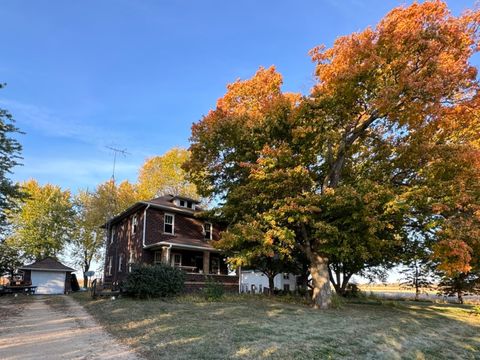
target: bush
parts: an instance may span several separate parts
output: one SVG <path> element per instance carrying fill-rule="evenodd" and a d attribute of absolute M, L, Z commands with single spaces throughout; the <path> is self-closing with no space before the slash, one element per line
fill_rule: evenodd
<path fill-rule="evenodd" d="M 346 288 L 345 290 L 344 297 L 351 298 L 356 298 L 360 297 L 360 290 L 357 284 L 352 283 L 348 283 Z"/>
<path fill-rule="evenodd" d="M 127 294 L 140 298 L 162 297 L 173 296 L 181 292 L 184 288 L 185 276 L 181 270 L 163 264 L 153 266 L 149 265 L 136 265 L 132 267 L 132 271 L 128 275 L 124 285 L 124 289 Z"/>
<path fill-rule="evenodd" d="M 205 288 L 203 288 L 203 293 L 206 299 L 210 301 L 217 301 L 221 299 L 224 295 L 225 290 L 221 284 L 209 278 L 207 278 Z"/>
<path fill-rule="evenodd" d="M 335 293 L 332 293 L 331 300 L 331 308 L 334 309 L 340 309 L 344 306 L 345 302 L 345 299 L 341 296 Z"/>

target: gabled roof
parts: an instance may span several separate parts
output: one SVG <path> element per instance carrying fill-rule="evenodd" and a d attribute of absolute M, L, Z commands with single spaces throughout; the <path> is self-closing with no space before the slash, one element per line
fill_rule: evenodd
<path fill-rule="evenodd" d="M 36 270 L 53 271 L 57 271 L 66 272 L 68 271 L 73 272 L 76 270 L 71 268 L 64 265 L 57 260 L 52 257 L 47 257 L 42 260 L 37 261 L 31 264 L 21 267 L 20 270 Z"/>

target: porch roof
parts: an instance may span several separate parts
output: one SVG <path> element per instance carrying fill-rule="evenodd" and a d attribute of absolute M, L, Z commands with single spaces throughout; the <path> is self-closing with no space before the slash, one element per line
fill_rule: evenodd
<path fill-rule="evenodd" d="M 214 248 L 213 246 L 206 242 L 198 239 L 184 238 L 177 238 L 167 241 L 163 241 L 148 245 L 143 248 L 148 249 L 152 249 L 159 248 L 163 246 L 171 246 L 172 248 L 176 248 L 196 250 L 215 252 L 220 252 L 219 250 Z"/>

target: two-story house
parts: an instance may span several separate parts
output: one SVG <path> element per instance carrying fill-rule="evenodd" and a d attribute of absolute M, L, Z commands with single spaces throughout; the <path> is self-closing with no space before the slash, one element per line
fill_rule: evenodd
<path fill-rule="evenodd" d="M 202 220 L 195 216 L 201 210 L 197 201 L 184 197 L 168 195 L 147 201 L 138 202 L 120 214 L 112 218 L 104 225 L 107 230 L 107 235 L 104 272 L 104 282 L 121 282 L 125 279 L 133 264 L 143 263 L 150 264 L 166 263 L 185 271 L 186 275 L 186 290 L 193 290 L 203 287 L 208 277 L 224 285 L 227 290 L 238 291 L 239 285 L 238 276 L 230 275 L 224 257 L 211 243 L 219 239 L 220 229 L 214 224 Z"/>

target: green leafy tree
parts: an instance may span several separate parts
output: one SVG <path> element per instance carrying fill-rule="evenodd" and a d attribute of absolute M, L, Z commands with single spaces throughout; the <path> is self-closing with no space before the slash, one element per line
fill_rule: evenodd
<path fill-rule="evenodd" d="M 18 185 L 13 182 L 8 176 L 12 173 L 12 169 L 16 166 L 21 164 L 19 162 L 21 159 L 20 155 L 22 148 L 20 144 L 12 135 L 20 132 L 19 130 L 14 124 L 13 116 L 5 109 L 0 108 L 0 234 L 4 232 L 5 228 L 8 210 L 9 211 L 16 209 L 17 200 L 23 196 Z M 0 90 L 6 85 L 0 83 Z"/>
<path fill-rule="evenodd" d="M 23 265 L 23 258 L 20 251 L 15 247 L 7 240 L 0 243 L 0 276 L 7 274 L 12 277 L 16 269 Z"/>
<path fill-rule="evenodd" d="M 96 194 L 92 194 L 86 191 L 80 191 L 76 196 L 74 200 L 74 207 L 75 211 L 74 222 L 74 229 L 72 239 L 72 257 L 76 265 L 81 266 L 83 273 L 83 285 L 86 289 L 88 282 L 88 278 L 85 274 L 90 270 L 93 261 L 100 261 L 102 258 L 102 251 L 104 243 L 104 233 L 100 227 L 103 221 L 103 214 L 100 213 L 101 209 L 95 207 Z"/>
<path fill-rule="evenodd" d="M 12 239 L 17 247 L 24 253 L 26 257 L 38 260 L 50 256 L 57 257 L 64 248 L 66 243 L 70 241 L 74 224 L 74 215 L 70 192 L 67 190 L 63 191 L 60 187 L 54 185 L 48 184 L 44 186 L 39 185 L 34 179 L 21 184 L 21 190 L 27 194 L 27 198 L 19 205 L 20 209 L 18 213 L 13 213 L 10 219 L 13 226 Z"/>

